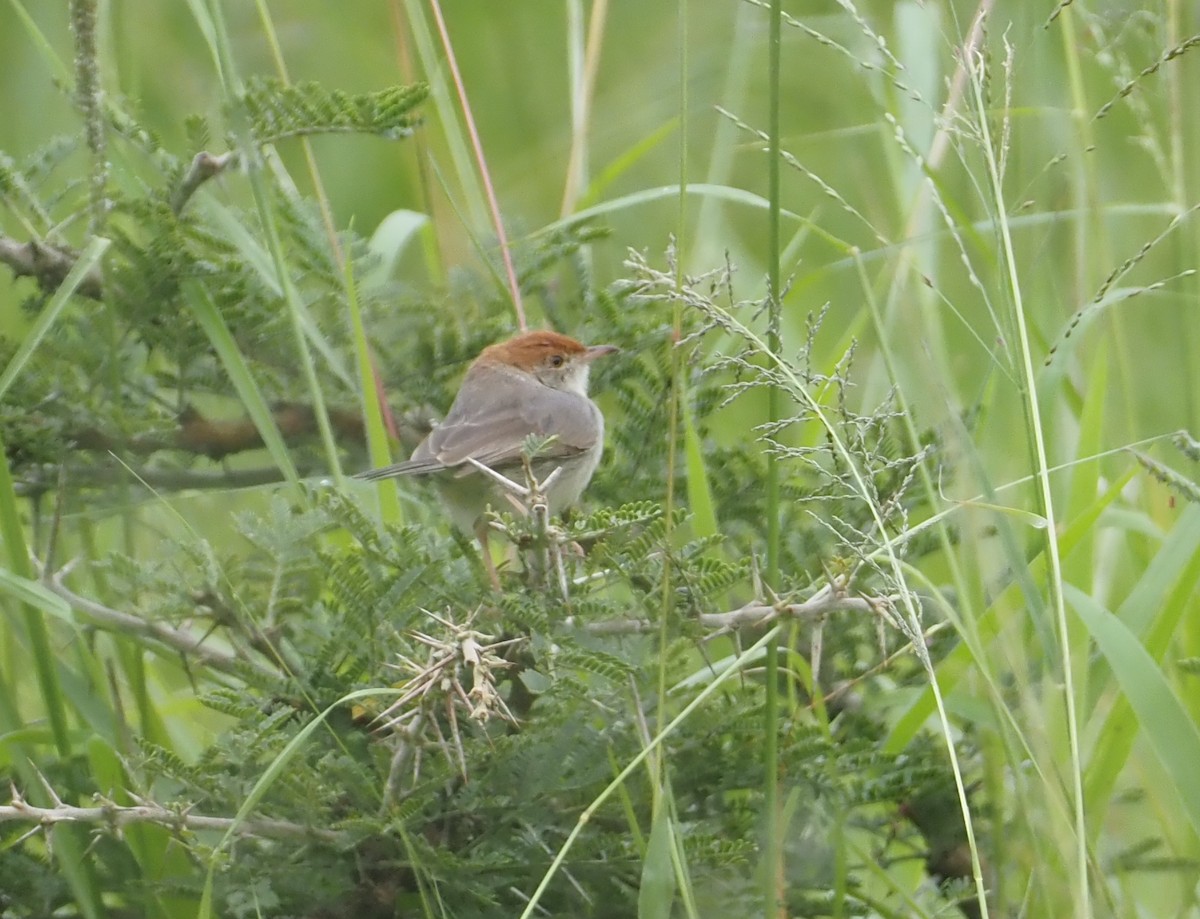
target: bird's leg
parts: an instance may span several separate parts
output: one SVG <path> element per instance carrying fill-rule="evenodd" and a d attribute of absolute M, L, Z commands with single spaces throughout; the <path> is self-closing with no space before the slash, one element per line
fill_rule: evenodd
<path fill-rule="evenodd" d="M 548 488 L 562 473 L 562 466 L 554 468 L 541 482 L 537 478 L 529 455 L 524 453 L 522 458 L 526 481 L 525 510 L 529 518 L 531 543 L 530 550 L 526 556 L 526 569 L 535 585 L 548 583 L 552 560 L 557 560 L 561 568 L 561 560 L 557 554 L 557 542 L 552 537 L 549 515 Z"/>
<path fill-rule="evenodd" d="M 530 506 L 528 507 L 530 531 L 529 536 L 529 550 L 524 556 L 525 567 L 532 584 L 539 585 L 545 583 L 549 562 L 547 535 L 548 521 L 548 506 L 544 498 L 535 491 L 530 497 Z"/>
<path fill-rule="evenodd" d="M 472 465 L 475 469 L 500 485 L 507 491 L 523 496 L 528 495 L 529 489 L 520 485 L 502 474 L 471 457 L 467 457 L 466 462 Z"/>
<path fill-rule="evenodd" d="M 501 586 L 499 576 L 490 552 L 489 539 L 489 532 L 490 526 L 485 514 L 477 520 L 475 526 L 475 536 L 481 546 L 482 560 L 490 582 L 496 591 L 501 591 Z"/>

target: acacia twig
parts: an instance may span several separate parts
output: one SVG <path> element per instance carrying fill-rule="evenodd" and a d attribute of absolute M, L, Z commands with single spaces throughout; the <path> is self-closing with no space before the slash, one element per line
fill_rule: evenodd
<path fill-rule="evenodd" d="M 83 428 L 67 435 L 77 449 L 122 454 L 150 455 L 163 450 L 178 450 L 220 460 L 234 454 L 264 447 L 261 435 L 253 421 L 245 417 L 233 419 L 210 419 L 193 407 L 187 406 L 178 415 L 178 427 L 171 431 L 146 433 L 127 438 L 116 437 L 96 428 Z M 282 402 L 272 406 L 271 419 L 287 444 L 313 435 L 317 429 L 314 410 L 304 403 Z M 365 436 L 361 416 L 356 410 L 331 409 L 330 419 L 341 442 L 365 443 Z"/>
<path fill-rule="evenodd" d="M 50 826 L 62 823 L 103 824 L 118 832 L 129 825 L 152 823 L 181 831 L 211 830 L 226 831 L 233 830 L 237 835 L 272 838 L 318 839 L 325 842 L 340 843 L 349 840 L 348 834 L 334 830 L 316 828 L 287 821 L 263 818 L 240 820 L 191 813 L 189 808 L 172 809 L 153 802 L 141 801 L 137 805 L 123 806 L 96 796 L 103 803 L 94 807 L 73 806 L 56 799 L 53 807 L 41 807 L 28 803 L 14 785 L 10 805 L 0 805 L 0 822 L 24 822 Z"/>
<path fill-rule="evenodd" d="M 58 289 L 76 262 L 78 255 L 65 247 L 61 248 L 42 241 L 31 240 L 22 244 L 0 233 L 0 263 L 7 265 L 16 277 L 33 277 L 44 291 L 50 292 Z M 96 300 L 103 299 L 103 289 L 102 274 L 97 266 L 87 273 L 76 289 L 77 294 Z"/>
<path fill-rule="evenodd" d="M 263 486 L 286 481 L 283 473 L 275 466 L 245 469 L 196 470 L 130 466 L 113 462 L 108 464 L 68 464 L 64 467 L 44 466 L 23 476 L 22 480 L 14 483 L 14 492 L 20 496 L 40 494 L 57 488 L 59 468 L 66 468 L 66 480 L 76 487 L 91 487 L 138 483 L 155 490 L 165 491 L 221 489 L 226 490 Z M 301 468 L 300 474 L 303 479 L 307 473 Z"/>
<path fill-rule="evenodd" d="M 883 612 L 893 604 L 895 597 L 859 597 L 846 594 L 844 586 L 831 587 L 827 585 L 807 600 L 799 603 L 782 603 L 770 604 L 759 601 L 752 601 L 735 610 L 721 613 L 701 613 L 693 620 L 707 630 L 720 631 L 769 624 L 779 619 L 818 620 L 834 612 L 849 611 L 876 614 Z M 659 623 L 648 619 L 635 618 L 580 622 L 574 617 L 566 617 L 565 624 L 578 626 L 592 634 L 632 634 L 659 630 Z"/>
<path fill-rule="evenodd" d="M 203 643 L 206 636 L 198 636 L 187 630 L 172 627 L 160 622 L 117 610 L 76 594 L 67 587 L 62 580 L 68 568 L 43 577 L 43 584 L 53 593 L 65 600 L 73 609 L 89 618 L 96 626 L 126 634 L 139 635 L 197 661 L 211 669 L 245 678 L 247 668 L 273 680 L 279 677 L 278 672 L 261 661 L 236 655 Z"/>
<path fill-rule="evenodd" d="M 203 150 L 194 156 L 189 169 L 171 196 L 170 203 L 172 210 L 176 215 L 180 214 L 196 190 L 208 180 L 218 175 L 237 160 L 232 152 L 216 155 Z"/>

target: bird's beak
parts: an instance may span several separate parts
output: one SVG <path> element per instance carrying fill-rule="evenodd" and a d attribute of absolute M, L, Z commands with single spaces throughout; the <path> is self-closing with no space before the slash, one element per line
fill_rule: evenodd
<path fill-rule="evenodd" d="M 617 353 L 621 350 L 617 346 L 605 344 L 588 347 L 584 355 L 584 361 L 590 362 L 600 357 Z"/>

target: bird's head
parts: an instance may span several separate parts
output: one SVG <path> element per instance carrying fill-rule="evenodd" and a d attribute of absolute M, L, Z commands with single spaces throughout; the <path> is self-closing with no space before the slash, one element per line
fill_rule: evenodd
<path fill-rule="evenodd" d="M 476 365 L 491 365 L 511 367 L 531 375 L 550 388 L 587 395 L 589 373 L 591 362 L 599 357 L 617 352 L 619 349 L 611 345 L 587 346 L 568 336 L 552 331 L 539 330 L 524 333 L 486 348 L 477 360 Z"/>

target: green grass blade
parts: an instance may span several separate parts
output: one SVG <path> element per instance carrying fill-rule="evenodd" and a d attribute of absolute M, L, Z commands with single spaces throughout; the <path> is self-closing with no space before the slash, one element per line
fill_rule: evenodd
<path fill-rule="evenodd" d="M 1070 522 L 1059 537 L 1064 556 L 1069 555 L 1094 529 L 1102 513 L 1121 497 L 1121 493 L 1137 471 L 1134 466 L 1116 481 L 1084 512 Z M 934 702 L 931 690 L 927 688 L 912 701 L 891 727 L 884 749 L 893 753 L 900 753 L 922 729 L 927 720 L 934 713 Z M 996 609 L 1003 609 L 1015 604 L 1009 594 L 1021 590 L 1015 577 L 985 610 L 976 625 L 980 646 L 986 648 L 996 639 L 1003 627 L 996 614 Z M 951 651 L 937 666 L 940 683 L 946 691 L 950 690 L 965 676 L 972 664 L 972 655 L 969 647 L 964 643 Z M 1028 572 L 1031 577 L 1038 578 L 1043 576 L 1045 568 L 1045 555 L 1039 555 L 1029 563 Z"/>
<path fill-rule="evenodd" d="M 1200 734 L 1185 707 L 1166 680 L 1158 663 L 1123 622 L 1090 597 L 1070 585 L 1064 585 L 1066 595 L 1114 672 L 1117 681 L 1136 716 L 1138 726 L 1145 735 L 1163 767 L 1172 780 L 1194 833 L 1200 834 L 1200 746 Z"/>
<path fill-rule="evenodd" d="M 682 186 L 676 184 L 649 188 L 625 195 L 579 210 L 567 217 L 548 223 L 532 234 L 535 238 L 567 228 L 581 222 L 632 208 L 665 200 L 678 200 Z M 713 185 L 706 183 L 688 183 L 681 191 L 688 196 L 710 197 L 760 210 L 767 210 L 770 204 L 766 198 L 746 190 L 724 185 Z M 794 222 L 808 224 L 807 219 L 787 210 L 782 210 L 781 215 Z"/>
<path fill-rule="evenodd" d="M 613 183 L 630 171 L 635 164 L 659 146 L 673 133 L 678 129 L 678 118 L 672 117 L 616 157 L 605 167 L 589 185 L 577 203 L 579 207 L 587 209 L 599 203 L 600 197 Z"/>
<path fill-rule="evenodd" d="M 638 900 L 638 919 L 670 919 L 672 904 L 675 898 L 675 873 L 672 861 L 672 823 L 665 807 L 661 807 L 653 822 L 645 858 L 643 862 Z"/>
<path fill-rule="evenodd" d="M 253 378 L 252 374 L 229 329 L 208 292 L 197 281 L 189 280 L 183 283 L 183 292 L 197 320 L 223 364 L 246 410 L 276 465 L 292 485 L 298 487 L 299 476 L 267 403 Z"/>
<path fill-rule="evenodd" d="M 360 390 L 370 459 L 373 466 L 380 467 L 389 463 L 388 434 L 384 421 L 382 401 L 383 397 L 382 385 L 377 383 L 377 376 L 362 316 L 352 261 L 347 258 L 344 264 L 344 278 L 353 344 L 358 372 Z M 398 493 L 389 480 L 381 480 L 376 484 L 382 520 L 398 525 L 404 521 Z"/>
<path fill-rule="evenodd" d="M 208 198 L 203 198 L 197 202 L 204 210 L 205 215 L 226 235 L 246 264 L 253 269 L 264 286 L 275 295 L 282 298 L 288 295 L 281 283 L 270 251 L 264 247 L 230 209 Z M 326 367 L 342 382 L 349 387 L 353 387 L 353 380 L 336 349 L 328 341 L 306 309 L 298 308 L 295 317 L 303 330 L 305 340 L 312 344 L 322 358 Z"/>
<path fill-rule="evenodd" d="M 1193 609 L 1195 585 L 1200 581 L 1200 509 L 1192 505 L 1183 515 L 1117 612 L 1117 618 L 1137 639 L 1145 642 L 1146 653 L 1158 662 L 1162 660 L 1187 613 Z M 1093 745 L 1084 782 L 1085 799 L 1096 826 L 1092 831 L 1093 838 L 1098 835 L 1117 783 L 1133 751 L 1138 729 L 1137 718 L 1127 697 L 1116 702 L 1106 716 Z M 1092 699 L 1098 699 L 1109 683 L 1096 677 L 1089 688 Z"/>
<path fill-rule="evenodd" d="M 54 78 L 62 85 L 70 85 L 72 81 L 72 75 L 70 69 L 54 50 L 53 46 L 19 0 L 10 0 L 10 4 L 20 20 L 28 35 L 33 45 L 41 54 Z"/>
<path fill-rule="evenodd" d="M 59 609 L 58 605 L 39 596 L 29 550 L 26 542 L 19 501 L 16 495 L 6 453 L 0 445 L 5 458 L 0 463 L 0 530 L 8 560 L 6 587 L 11 592 L 18 592 L 18 582 L 24 582 L 19 592 L 28 596 L 21 604 L 22 618 L 32 654 L 32 662 L 58 754 L 65 759 L 73 753 L 68 731 L 66 709 L 57 673 L 58 663 L 53 653 L 49 634 L 39 610 Z M 109 240 L 97 237 L 89 243 L 47 305 L 0 378 L 0 397 L 21 372 L 33 352 L 53 325 L 78 286 L 98 262 L 109 245 Z"/>
<path fill-rule="evenodd" d="M 688 499 L 692 527 L 697 537 L 707 537 L 719 533 L 719 527 L 701 439 L 690 406 L 685 403 L 681 408 L 681 419 L 683 426 Z"/>
<path fill-rule="evenodd" d="M 73 614 L 65 600 L 51 592 L 40 583 L 21 576 L 6 568 L 0 568 L 0 594 L 6 595 L 17 602 L 34 608 L 44 613 L 69 622 L 73 622 Z"/>
<path fill-rule="evenodd" d="M 17 351 L 0 377 L 0 401 L 24 368 L 29 358 L 57 320 L 78 287 L 92 269 L 97 265 L 110 244 L 110 240 L 102 237 L 95 237 L 88 244 L 75 262 L 62 283 L 42 310 L 34 326 L 25 337 Z"/>

